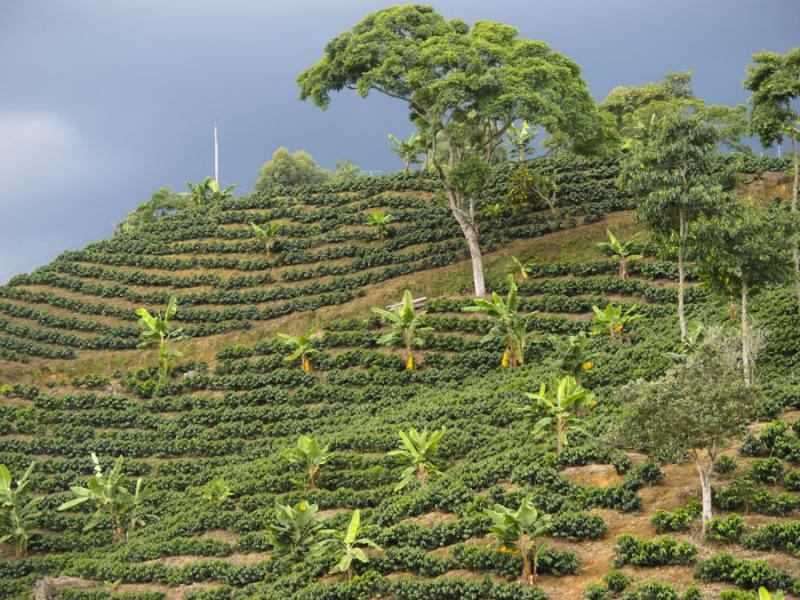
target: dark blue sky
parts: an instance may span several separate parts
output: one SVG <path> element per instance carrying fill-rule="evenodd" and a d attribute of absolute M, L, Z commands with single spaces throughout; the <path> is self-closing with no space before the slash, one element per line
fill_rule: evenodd
<path fill-rule="evenodd" d="M 317 61 L 326 42 L 370 12 L 395 3 L 375 0 L 125 0 L 0 0 L 0 180 L 3 184 L 0 247 L 0 281 L 50 260 L 59 252 L 109 235 L 122 216 L 162 184 L 183 191 L 186 180 L 199 180 L 212 172 L 211 122 L 220 122 L 221 180 L 251 190 L 260 166 L 277 147 L 305 148 L 323 165 L 332 168 L 337 158 L 350 157 L 365 169 L 391 171 L 401 166 L 388 148 L 387 133 L 411 133 L 402 104 L 376 96 L 364 101 L 347 92 L 336 96 L 326 113 L 297 100 L 296 74 Z M 762 49 L 784 52 L 800 43 L 800 0 L 443 0 L 430 3 L 448 17 L 504 21 L 518 27 L 524 36 L 542 40 L 579 63 L 592 93 L 600 101 L 613 86 L 660 79 L 667 70 L 694 69 L 696 93 L 712 102 L 734 104 L 747 101 L 740 83 L 751 54 Z"/>

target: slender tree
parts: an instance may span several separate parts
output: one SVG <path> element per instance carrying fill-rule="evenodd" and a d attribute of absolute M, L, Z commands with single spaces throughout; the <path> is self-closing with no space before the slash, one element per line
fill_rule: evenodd
<path fill-rule="evenodd" d="M 616 427 L 616 439 L 619 444 L 659 457 L 670 456 L 676 459 L 690 458 L 695 464 L 701 484 L 703 534 L 712 516 L 711 496 L 712 492 L 711 479 L 714 466 L 729 439 L 741 434 L 754 414 L 759 393 L 757 388 L 744 385 L 737 366 L 738 344 L 734 337 L 717 328 L 710 331 L 702 342 L 686 361 L 673 366 L 664 376 L 654 381 L 638 380 L 627 385 L 619 393 L 624 412 Z"/>
<path fill-rule="evenodd" d="M 792 273 L 792 242 L 796 234 L 793 222 L 782 208 L 759 209 L 749 206 L 737 205 L 735 209 L 713 219 L 699 221 L 693 229 L 692 236 L 701 276 L 713 289 L 725 297 L 733 290 L 738 290 L 740 298 L 742 365 L 745 381 L 749 386 L 755 381 L 755 359 L 751 347 L 751 327 L 748 308 L 749 296 L 767 285 L 785 281 Z"/>
<path fill-rule="evenodd" d="M 797 102 L 800 97 L 800 46 L 783 55 L 772 52 L 758 52 L 752 58 L 753 63 L 747 67 L 747 75 L 743 85 L 745 89 L 751 92 L 749 103 L 751 107 L 751 128 L 759 137 L 764 147 L 782 143 L 787 135 L 791 141 L 793 182 L 791 202 L 791 212 L 798 212 L 798 188 L 800 184 L 800 168 L 798 164 L 798 136 L 800 132 L 800 115 L 797 108 Z M 793 239 L 792 250 L 795 275 L 795 290 L 800 307 L 800 252 L 797 239 Z"/>
<path fill-rule="evenodd" d="M 399 306 L 392 311 L 376 307 L 372 307 L 372 312 L 382 317 L 395 330 L 383 335 L 378 339 L 378 343 L 384 345 L 395 344 L 398 339 L 402 339 L 406 354 L 406 369 L 415 370 L 417 365 L 413 353 L 413 348 L 424 345 L 425 336 L 433 331 L 432 327 L 424 326 L 424 311 L 417 313 L 414 307 L 413 300 L 410 290 L 406 290 Z"/>
<path fill-rule="evenodd" d="M 686 340 L 688 334 L 684 300 L 686 251 L 690 225 L 702 215 L 713 213 L 724 201 L 729 200 L 734 181 L 731 173 L 721 173 L 716 156 L 716 146 L 719 136 L 715 128 L 707 125 L 699 115 L 687 113 L 683 107 L 675 107 L 654 118 L 641 137 L 632 144 L 630 153 L 623 163 L 622 181 L 626 188 L 641 200 L 636 215 L 664 238 L 676 235 L 678 250 L 678 316 L 681 340 Z"/>
<path fill-rule="evenodd" d="M 428 153 L 445 193 L 448 205 L 466 240 L 471 256 L 475 295 L 482 298 L 485 293 L 483 258 L 480 243 L 477 202 L 489 178 L 491 165 L 510 125 L 520 120 L 577 141 L 597 134 L 594 102 L 575 62 L 549 49 L 543 42 L 520 39 L 516 29 L 505 24 L 482 21 L 470 26 L 460 19 L 447 20 L 430 7 L 412 4 L 378 10 L 327 44 L 322 60 L 298 76 L 302 100 L 310 98 L 318 107 L 327 108 L 331 92 L 349 88 L 363 97 L 374 91 L 407 103 L 412 119 L 433 150 Z M 440 155 L 435 147 L 440 135 L 449 147 L 445 157 Z"/>

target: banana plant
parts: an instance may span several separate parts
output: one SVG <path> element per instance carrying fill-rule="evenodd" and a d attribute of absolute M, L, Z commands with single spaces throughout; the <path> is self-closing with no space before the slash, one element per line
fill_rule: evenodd
<path fill-rule="evenodd" d="M 421 153 L 420 137 L 417 133 L 412 133 L 407 140 L 402 140 L 391 134 L 387 136 L 393 144 L 391 151 L 401 158 L 404 164 L 404 172 L 411 172 L 412 165 L 420 163 L 419 156 Z"/>
<path fill-rule="evenodd" d="M 312 325 L 305 333 L 297 336 L 292 336 L 288 334 L 280 332 L 276 335 L 290 347 L 292 351 L 284 357 L 284 361 L 288 362 L 300 359 L 300 367 L 305 372 L 312 371 L 309 356 L 319 353 L 319 350 L 315 348 L 311 345 L 314 337 L 318 331 L 316 326 Z"/>
<path fill-rule="evenodd" d="M 271 258 L 271 253 L 274 247 L 274 243 L 281 225 L 274 223 L 266 223 L 263 227 L 251 222 L 250 224 L 252 229 L 256 236 L 264 241 L 265 245 L 265 251 L 267 258 Z"/>
<path fill-rule="evenodd" d="M 592 335 L 602 335 L 607 333 L 615 341 L 622 341 L 627 327 L 634 322 L 643 318 L 643 315 L 637 312 L 638 308 L 637 305 L 633 305 L 624 312 L 622 305 L 618 305 L 608 304 L 606 308 L 601 310 L 595 305 L 591 306 L 595 314 L 594 324 L 591 330 Z"/>
<path fill-rule="evenodd" d="M 128 489 L 127 480 L 123 472 L 123 456 L 119 457 L 110 471 L 105 473 L 95 453 L 91 453 L 91 457 L 94 467 L 94 475 L 89 478 L 85 487 L 72 485 L 70 489 L 77 497 L 60 505 L 58 511 L 68 510 L 87 502 L 94 504 L 95 512 L 83 530 L 87 531 L 96 527 L 103 518 L 110 518 L 115 539 L 132 536 L 137 527 L 144 524 L 143 513 L 144 505 L 151 494 L 151 490 L 142 486 L 143 479 L 138 477 L 132 493 Z"/>
<path fill-rule="evenodd" d="M 399 491 L 416 479 L 421 486 L 425 486 L 429 478 L 437 477 L 442 474 L 434 461 L 439 444 L 446 430 L 441 429 L 429 434 L 426 429 L 419 433 L 413 426 L 407 433 L 402 430 L 398 432 L 401 442 L 400 448 L 389 452 L 388 455 L 399 457 L 407 466 L 402 473 L 400 482 L 395 486 L 395 491 Z"/>
<path fill-rule="evenodd" d="M 504 205 L 500 203 L 491 203 L 493 204 L 488 204 L 483 207 L 482 211 L 485 216 L 492 220 L 497 220 L 501 215 L 503 211 Z"/>
<path fill-rule="evenodd" d="M 140 335 L 142 341 L 139 345 L 139 348 L 159 346 L 159 387 L 166 385 L 171 369 L 171 358 L 183 356 L 177 349 L 171 348 L 170 344 L 182 341 L 188 338 L 183 333 L 183 328 L 172 326 L 172 319 L 177 313 L 177 297 L 173 295 L 170 299 L 167 307 L 163 314 L 159 313 L 154 316 L 145 308 L 136 309 L 136 313 L 139 318 L 139 324 L 144 328 Z"/>
<path fill-rule="evenodd" d="M 519 260 L 515 255 L 511 257 L 513 267 L 513 271 L 517 276 L 521 280 L 525 280 L 529 279 L 529 275 L 533 270 L 535 263 L 531 260 L 523 262 Z"/>
<path fill-rule="evenodd" d="M 533 436 L 540 436 L 544 433 L 554 434 L 556 439 L 556 454 L 560 454 L 568 444 L 569 440 L 568 435 L 571 430 L 582 430 L 577 423 L 582 411 L 591 410 L 597 404 L 593 393 L 579 385 L 572 376 L 568 375 L 560 379 L 554 379 L 549 388 L 543 382 L 538 393 L 525 393 L 527 398 L 534 400 L 534 404 L 518 407 L 519 411 L 536 420 L 533 427 Z"/>
<path fill-rule="evenodd" d="M 758 600 L 784 600 L 785 598 L 784 593 L 779 590 L 773 596 L 765 587 L 760 587 L 758 591 Z"/>
<path fill-rule="evenodd" d="M 283 452 L 283 456 L 292 464 L 303 468 L 307 474 L 307 486 L 310 488 L 315 488 L 317 479 L 319 475 L 321 467 L 332 457 L 328 445 L 321 445 L 317 439 L 302 435 L 298 439 L 295 446 L 287 449 Z"/>
<path fill-rule="evenodd" d="M 28 490 L 30 483 L 30 476 L 35 466 L 33 461 L 16 483 L 16 487 L 12 483 L 12 478 L 9 470 L 5 464 L 0 464 L 0 543 L 12 543 L 17 557 L 22 557 L 26 555 L 29 542 L 33 531 L 37 526 L 41 513 L 38 507 L 43 498 L 31 498 Z"/>
<path fill-rule="evenodd" d="M 523 560 L 523 567 L 522 580 L 525 585 L 532 585 L 537 577 L 539 561 L 547 547 L 547 543 L 539 541 L 542 536 L 549 532 L 552 526 L 552 516 L 537 510 L 528 496 L 522 500 L 518 510 L 513 510 L 500 504 L 495 504 L 493 509 L 485 509 L 485 513 L 491 521 L 489 531 L 497 537 L 501 545 L 501 551 L 519 551 Z"/>
<path fill-rule="evenodd" d="M 353 561 L 356 560 L 364 564 L 369 563 L 369 558 L 362 548 L 367 546 L 379 551 L 383 549 L 372 540 L 364 536 L 379 528 L 372 526 L 361 526 L 360 510 L 355 509 L 349 524 L 345 531 L 330 529 L 323 530 L 320 535 L 329 536 L 317 544 L 317 548 L 324 551 L 329 551 L 333 549 L 340 558 L 335 566 L 331 569 L 329 573 L 345 573 L 347 581 L 352 581 L 354 574 Z"/>
<path fill-rule="evenodd" d="M 681 343 L 677 352 L 668 352 L 664 355 L 678 363 L 686 363 L 705 337 L 707 330 L 704 324 L 694 321 L 690 321 L 687 326 L 687 338 Z"/>
<path fill-rule="evenodd" d="M 393 216 L 385 213 L 381 209 L 376 209 L 369 213 L 366 218 L 366 224 L 374 229 L 379 240 L 382 241 L 389 236 L 390 232 L 388 225 L 394 220 Z"/>
<path fill-rule="evenodd" d="M 528 122 L 524 120 L 519 128 L 511 124 L 507 134 L 507 138 L 512 147 L 512 154 L 518 162 L 523 162 L 527 157 L 530 151 L 530 146 L 536 134 L 535 130 L 531 129 Z"/>
<path fill-rule="evenodd" d="M 232 197 L 232 193 L 236 186 L 232 185 L 228 186 L 224 189 L 220 189 L 218 181 L 208 175 L 202 182 L 195 184 L 187 181 L 187 185 L 193 200 L 197 206 L 203 206 L 210 203 L 227 199 Z"/>
<path fill-rule="evenodd" d="M 217 505 L 222 505 L 232 496 L 232 492 L 225 479 L 221 477 L 219 477 L 205 483 L 200 489 L 200 493 L 203 499 Z"/>
<path fill-rule="evenodd" d="M 293 506 L 277 504 L 275 505 L 273 522 L 267 525 L 266 530 L 271 544 L 278 555 L 288 555 L 299 558 L 308 552 L 316 549 L 323 527 L 322 523 L 317 519 L 318 506 L 302 501 Z"/>
<path fill-rule="evenodd" d="M 372 307 L 372 312 L 382 317 L 395 330 L 381 336 L 377 342 L 382 345 L 391 345 L 401 339 L 406 350 L 406 369 L 415 371 L 417 364 L 413 352 L 413 347 L 421 347 L 425 342 L 425 335 L 432 332 L 434 328 L 424 325 L 424 311 L 417 313 L 414 308 L 413 299 L 410 291 L 406 290 L 399 306 L 391 311 L 376 307 Z"/>
<path fill-rule="evenodd" d="M 562 371 L 574 377 L 579 386 L 581 382 L 581 373 L 591 370 L 594 365 L 593 361 L 594 355 L 589 349 L 590 340 L 585 331 L 581 331 L 577 334 L 564 337 L 553 335 L 549 335 L 549 340 L 554 349 Z"/>
<path fill-rule="evenodd" d="M 525 315 L 519 314 L 519 303 L 518 290 L 512 274 L 507 277 L 508 285 L 508 293 L 505 299 L 495 292 L 492 292 L 491 299 L 477 298 L 473 299 L 474 305 L 465 307 L 464 312 L 478 312 L 486 314 L 494 324 L 482 341 L 499 338 L 503 340 L 505 348 L 501 362 L 502 366 L 516 366 L 524 364 L 524 356 L 526 343 L 529 336 L 528 327 L 530 319 L 535 313 Z"/>
<path fill-rule="evenodd" d="M 640 260 L 644 257 L 639 254 L 632 254 L 633 249 L 639 238 L 640 232 L 635 233 L 628 241 L 623 241 L 617 238 L 609 228 L 606 232 L 609 242 L 602 242 L 597 244 L 600 249 L 609 252 L 619 260 L 619 275 L 622 280 L 627 280 L 628 276 L 627 265 L 629 261 Z"/>

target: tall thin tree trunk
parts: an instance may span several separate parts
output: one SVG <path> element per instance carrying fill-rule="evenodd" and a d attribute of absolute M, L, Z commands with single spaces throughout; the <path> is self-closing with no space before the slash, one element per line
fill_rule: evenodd
<path fill-rule="evenodd" d="M 681 341 L 686 342 L 688 338 L 688 330 L 686 321 L 684 301 L 685 273 L 684 274 L 685 248 L 685 242 L 688 231 L 688 226 L 685 220 L 683 210 L 679 210 L 679 233 L 678 256 L 678 271 L 679 275 L 678 296 L 678 313 Z"/>
<path fill-rule="evenodd" d="M 699 456 L 694 459 L 700 480 L 702 499 L 702 516 L 701 520 L 702 526 L 702 532 L 705 536 L 708 522 L 713 518 L 712 509 L 712 499 L 711 476 L 712 461 L 710 459 L 708 466 L 703 465 Z"/>
<path fill-rule="evenodd" d="M 798 165 L 797 131 L 792 127 L 791 139 L 792 145 L 793 186 L 791 204 L 791 212 L 797 213 L 798 193 L 798 188 L 800 184 L 800 171 Z M 800 307 L 800 251 L 796 237 L 792 243 L 792 251 L 795 274 L 795 286 L 798 303 Z"/>
<path fill-rule="evenodd" d="M 453 192 L 448 192 L 450 208 L 461 229 L 467 243 L 470 254 L 474 286 L 474 292 L 475 296 L 480 298 L 486 296 L 485 285 L 484 270 L 477 226 L 473 215 L 460 208 Z"/>
<path fill-rule="evenodd" d="M 742 356 L 744 380 L 747 386 L 753 385 L 752 377 L 750 353 L 750 333 L 749 328 L 747 307 L 748 295 L 748 290 L 747 283 L 743 280 L 741 286 L 741 330 Z"/>

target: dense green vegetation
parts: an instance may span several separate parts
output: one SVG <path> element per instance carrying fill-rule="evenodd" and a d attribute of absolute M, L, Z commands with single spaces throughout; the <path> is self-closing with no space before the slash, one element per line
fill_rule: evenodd
<path fill-rule="evenodd" d="M 328 44 L 323 60 L 300 75 L 301 94 L 324 108 L 331 93 L 346 87 L 385 93 L 408 103 L 417 132 L 405 140 L 389 136 L 404 172 L 369 178 L 348 160 L 325 172 L 305 153 L 279 149 L 263 167 L 254 193 L 238 197 L 209 177 L 181 195 L 163 189 L 132 213 L 115 234 L 0 287 L 0 356 L 8 374 L 0 395 L 0 597 L 22 599 L 41 578 L 67 576 L 56 597 L 68 600 L 103 598 L 225 600 L 250 598 L 444 600 L 652 600 L 800 596 L 800 322 L 795 287 L 797 251 L 796 164 L 734 149 L 750 126 L 766 143 L 797 135 L 792 108 L 797 55 L 758 54 L 748 73 L 752 110 L 709 105 L 691 93 L 691 73 L 670 73 L 662 82 L 616 89 L 596 106 L 574 62 L 502 24 L 449 21 L 424 6 L 380 10 Z M 537 127 L 547 132 L 546 156 L 531 158 Z M 790 167 L 796 175 L 791 193 L 785 185 Z"/>

